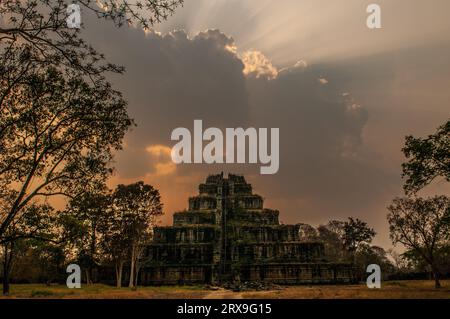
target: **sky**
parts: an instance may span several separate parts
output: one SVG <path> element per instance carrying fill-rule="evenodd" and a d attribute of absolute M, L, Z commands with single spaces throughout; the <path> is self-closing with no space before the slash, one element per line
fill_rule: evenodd
<path fill-rule="evenodd" d="M 343 220 L 350 216 L 362 219 L 378 232 L 373 244 L 391 247 L 386 219 L 388 205 L 393 198 L 402 194 L 401 164 L 404 159 L 401 151 L 405 135 L 425 136 L 432 133 L 450 117 L 450 21 L 448 17 L 450 2 L 446 0 L 421 1 L 415 0 L 365 1 L 299 0 L 186 0 L 184 6 L 165 22 L 146 32 L 134 27 L 117 28 L 85 14 L 83 33 L 94 47 L 105 54 L 110 61 L 125 66 L 127 72 L 122 76 L 110 76 L 114 87 L 122 92 L 129 105 L 129 112 L 138 124 L 126 136 L 123 150 L 117 153 L 115 162 L 116 172 L 108 184 L 130 183 L 142 180 L 160 189 L 166 215 L 161 220 L 161 224 L 171 224 L 173 212 L 187 208 L 187 198 L 197 193 L 199 184 L 209 175 L 222 172 L 244 174 L 256 192 L 264 197 L 266 206 L 280 211 L 280 220 L 285 223 L 308 223 L 314 226 L 336 219 Z M 178 127 L 192 128 L 194 119 L 202 119 L 204 127 L 280 128 L 280 169 L 276 175 L 260 175 L 259 164 L 189 164 L 175 165 L 170 159 L 170 151 L 175 142 L 170 139 L 171 131 Z M 371 2 L 381 5 L 382 29 L 372 30 L 366 27 L 366 8 Z M 449 194 L 450 190 L 446 182 L 438 180 L 422 191 L 420 195 Z"/>

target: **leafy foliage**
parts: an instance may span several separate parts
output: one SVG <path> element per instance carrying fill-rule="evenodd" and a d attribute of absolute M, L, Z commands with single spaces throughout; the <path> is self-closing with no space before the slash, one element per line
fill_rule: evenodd
<path fill-rule="evenodd" d="M 415 138 L 412 136 L 407 136 L 403 152 L 408 160 L 402 165 L 403 169 L 403 176 L 407 178 L 404 187 L 407 194 L 414 193 L 427 185 L 436 178 L 442 176 L 446 181 L 450 181 L 450 120 L 439 128 L 436 133 L 425 138 Z"/>

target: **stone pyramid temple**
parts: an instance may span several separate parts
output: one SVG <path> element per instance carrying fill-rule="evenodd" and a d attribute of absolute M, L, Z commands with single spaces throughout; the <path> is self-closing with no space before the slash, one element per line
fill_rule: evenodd
<path fill-rule="evenodd" d="M 300 224 L 294 225 L 279 224 L 279 211 L 264 208 L 262 196 L 252 193 L 252 186 L 246 182 L 245 177 L 229 174 L 227 178 L 222 174 L 212 175 L 207 178 L 205 183 L 199 184 L 199 195 L 189 198 L 188 210 L 175 213 L 173 217 L 173 226 L 155 227 L 153 243 L 147 247 L 145 258 L 147 261 L 140 277 L 142 284 L 223 284 L 229 282 L 267 282 L 280 284 L 327 283 L 344 283 L 354 281 L 351 264 L 333 263 L 327 262 L 324 252 L 324 245 L 319 242 L 301 242 L 299 234 Z"/>

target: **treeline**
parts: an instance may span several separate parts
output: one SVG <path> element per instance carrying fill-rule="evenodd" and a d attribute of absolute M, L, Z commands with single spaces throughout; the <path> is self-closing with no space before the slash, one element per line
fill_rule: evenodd
<path fill-rule="evenodd" d="M 434 278 L 433 268 L 418 254 L 413 250 L 408 249 L 404 252 L 400 253 L 393 248 L 385 249 L 382 247 L 371 244 L 376 232 L 361 220 L 350 217 L 347 221 L 332 220 L 326 224 L 316 227 L 306 224 L 301 224 L 300 229 L 300 240 L 304 242 L 320 242 L 324 243 L 325 254 L 328 260 L 334 262 L 353 263 L 356 277 L 359 281 L 365 281 L 368 275 L 366 271 L 368 265 L 372 264 L 376 264 L 380 266 L 383 280 L 422 279 L 427 279 Z M 450 242 L 435 252 L 437 261 L 435 267 L 443 277 L 450 278 Z"/>
<path fill-rule="evenodd" d="M 30 263 L 39 266 L 25 271 L 30 272 L 48 273 L 47 280 L 51 281 L 52 268 L 59 267 L 64 260 L 80 258 L 88 265 L 94 262 L 92 254 L 93 248 L 86 246 L 85 227 L 95 227 L 89 233 L 95 237 L 101 232 L 112 235 L 108 237 L 103 236 L 99 249 L 104 249 L 108 245 L 115 248 L 118 233 L 127 233 L 126 224 L 136 217 L 119 214 L 116 205 L 128 205 L 124 197 L 120 203 L 120 192 L 128 189 L 117 189 L 114 196 L 101 199 L 108 203 L 105 213 L 110 214 L 117 223 L 108 223 L 101 218 L 97 221 L 83 219 L 80 207 L 98 199 L 95 194 L 111 174 L 113 154 L 122 148 L 122 142 L 126 132 L 134 123 L 127 113 L 127 104 L 121 93 L 115 90 L 107 79 L 107 75 L 124 73 L 124 68 L 107 61 L 105 56 L 85 41 L 79 29 L 72 29 L 67 26 L 67 2 L 42 0 L 30 1 L 2 0 L 0 7 L 0 124 L 0 245 L 2 249 L 2 262 L 3 292 L 7 295 L 9 287 L 7 280 L 11 272 L 28 253 Z M 106 10 L 100 9 L 95 1 L 85 1 L 78 3 L 85 12 L 91 12 L 102 21 L 108 21 L 117 26 L 132 24 L 147 29 L 155 23 L 167 19 L 183 0 L 143 0 L 139 6 L 131 5 L 130 1 L 124 0 L 121 6 L 112 5 Z M 70 205 L 71 212 L 56 214 L 48 202 L 54 195 L 73 200 Z M 132 251 L 126 251 L 135 263 L 138 258 L 140 238 L 131 242 Z M 109 259 L 116 259 L 119 268 L 124 257 L 117 255 L 119 251 L 109 251 Z M 72 247 L 61 248 L 58 243 L 70 243 L 79 228 L 80 233 Z"/>
<path fill-rule="evenodd" d="M 367 277 L 366 268 L 368 264 L 377 264 L 381 267 L 383 278 L 387 279 L 387 277 L 397 271 L 387 252 L 381 247 L 370 245 L 376 233 L 373 229 L 368 226 L 367 223 L 356 218 L 349 217 L 346 221 L 333 220 L 316 228 L 307 224 L 301 224 L 300 229 L 300 240 L 304 242 L 323 242 L 326 256 L 328 261 L 335 262 L 354 263 L 357 279 L 362 280 Z"/>
<path fill-rule="evenodd" d="M 118 185 L 114 192 L 103 188 L 94 193 L 86 193 L 70 201 L 64 211 L 55 211 L 51 206 L 34 204 L 29 207 L 23 218 L 17 221 L 13 227 L 8 228 L 8 240 L 2 243 L 2 267 L 3 286 L 7 293 L 10 277 L 17 282 L 44 282 L 48 284 L 65 282 L 67 275 L 65 271 L 68 264 L 74 263 L 79 265 L 83 272 L 84 281 L 88 284 L 92 283 L 99 269 L 114 269 L 117 288 L 122 286 L 124 264 L 128 271 L 129 287 L 137 287 L 139 271 L 145 263 L 144 249 L 152 238 L 152 230 L 158 216 L 162 214 L 162 206 L 159 191 L 143 182 L 128 185 Z"/>

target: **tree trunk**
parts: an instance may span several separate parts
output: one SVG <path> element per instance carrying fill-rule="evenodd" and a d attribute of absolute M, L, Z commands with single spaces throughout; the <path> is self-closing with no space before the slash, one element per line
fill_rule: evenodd
<path fill-rule="evenodd" d="M 92 223 L 92 232 L 90 248 L 90 260 L 88 269 L 89 273 L 89 277 L 88 275 L 89 280 L 88 285 L 93 283 L 93 270 L 96 264 L 95 262 L 96 250 L 96 234 L 97 228 L 96 223 L 94 220 Z"/>
<path fill-rule="evenodd" d="M 11 243 L 12 244 L 5 243 L 4 246 L 4 251 L 3 272 L 3 278 L 2 282 L 3 286 L 3 295 L 7 296 L 7 294 L 8 296 L 10 291 L 9 278 L 10 274 L 12 265 L 13 251 L 13 244 Z M 11 245 L 10 249 L 9 250 L 8 245 Z"/>
<path fill-rule="evenodd" d="M 438 270 L 434 269 L 433 272 L 433 274 L 435 282 L 435 288 L 437 289 L 441 288 L 440 279 L 440 274 Z"/>
<path fill-rule="evenodd" d="M 122 286 L 122 281 L 123 265 L 123 261 L 118 261 L 120 262 L 116 262 L 116 284 L 117 288 L 121 288 Z"/>
<path fill-rule="evenodd" d="M 135 277 L 135 272 L 136 256 L 136 252 L 135 245 L 132 245 L 131 257 L 130 274 L 129 283 L 129 287 L 132 288 L 134 287 Z"/>
<path fill-rule="evenodd" d="M 3 283 L 3 295 L 8 296 L 9 294 L 10 289 L 9 284 L 9 276 L 8 271 L 6 267 L 4 267 L 3 276 L 2 285 Z"/>
<path fill-rule="evenodd" d="M 137 287 L 138 285 L 138 280 L 139 272 L 140 268 L 138 264 L 136 264 L 136 270 L 134 283 L 134 287 Z"/>
<path fill-rule="evenodd" d="M 86 283 L 87 285 L 91 285 L 92 283 L 90 272 L 90 269 L 86 269 Z"/>
<path fill-rule="evenodd" d="M 138 283 L 139 273 L 142 265 L 141 260 L 142 255 L 144 251 L 144 247 L 146 246 L 141 245 L 140 244 L 136 250 L 137 252 L 135 258 L 136 256 L 135 269 L 136 269 L 135 274 L 135 279 L 134 284 L 136 288 L 138 285 Z"/>

